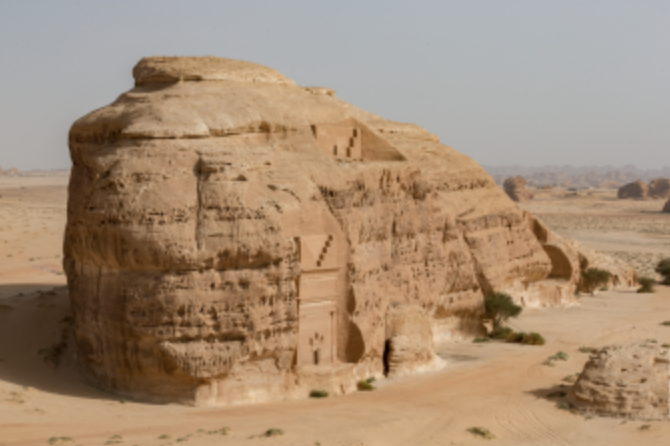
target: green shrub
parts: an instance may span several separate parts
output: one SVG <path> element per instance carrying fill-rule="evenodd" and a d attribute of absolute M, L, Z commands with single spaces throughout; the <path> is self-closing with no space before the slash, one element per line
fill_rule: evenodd
<path fill-rule="evenodd" d="M 524 344 L 531 345 L 543 345 L 545 344 L 545 340 L 542 335 L 538 334 L 540 333 L 531 332 L 523 337 L 521 342 Z"/>
<path fill-rule="evenodd" d="M 517 317 L 522 311 L 522 307 L 515 304 L 511 296 L 504 293 L 495 293 L 484 297 L 485 311 L 485 317 L 492 320 L 493 326 L 493 331 L 500 328 L 504 322 L 511 318 Z"/>
<path fill-rule="evenodd" d="M 658 263 L 655 269 L 656 272 L 664 278 L 661 283 L 665 285 L 670 285 L 670 258 L 665 258 Z"/>
<path fill-rule="evenodd" d="M 556 361 L 567 361 L 569 357 L 569 355 L 562 351 L 560 351 L 546 359 L 543 363 L 543 365 L 552 366 L 553 368 L 555 360 Z"/>
<path fill-rule="evenodd" d="M 490 333 L 490 338 L 493 339 L 507 340 L 514 332 L 511 328 L 507 327 L 500 327 L 498 328 L 493 330 L 491 334 Z"/>
<path fill-rule="evenodd" d="M 357 387 L 359 391 L 370 391 L 375 390 L 375 387 L 371 384 L 373 383 L 368 380 L 362 380 L 357 383 Z"/>
<path fill-rule="evenodd" d="M 329 396 L 329 392 L 328 392 L 324 390 L 312 390 L 309 395 L 312 398 L 325 398 Z"/>
<path fill-rule="evenodd" d="M 272 429 L 268 429 L 263 435 L 263 436 L 268 437 L 273 437 L 277 436 L 284 435 L 284 431 L 280 429 L 276 428 L 270 428 Z"/>
<path fill-rule="evenodd" d="M 608 271 L 596 268 L 588 268 L 582 272 L 582 280 L 584 287 L 587 291 L 592 293 L 596 290 L 605 286 L 608 284 L 612 274 Z"/>
<path fill-rule="evenodd" d="M 472 427 L 467 429 L 467 431 L 476 436 L 478 436 L 485 439 L 494 439 L 495 437 L 488 429 L 481 427 Z"/>
<path fill-rule="evenodd" d="M 583 346 L 579 347 L 578 351 L 582 353 L 589 353 L 589 354 L 598 352 L 597 351 L 597 349 L 592 347 Z"/>
<path fill-rule="evenodd" d="M 506 339 L 507 342 L 514 343 L 519 343 L 529 345 L 545 345 L 545 340 L 539 333 L 531 332 L 533 333 L 517 332 L 512 331 Z"/>
<path fill-rule="evenodd" d="M 642 277 L 638 280 L 641 286 L 637 291 L 637 293 L 654 293 L 655 291 L 654 286 L 656 282 L 653 278 L 647 277 Z"/>

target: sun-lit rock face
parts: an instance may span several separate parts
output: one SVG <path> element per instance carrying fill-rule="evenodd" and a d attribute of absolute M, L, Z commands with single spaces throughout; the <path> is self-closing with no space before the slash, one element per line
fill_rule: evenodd
<path fill-rule="evenodd" d="M 87 372 L 102 386 L 127 397 L 198 404 L 235 404 L 305 396 L 314 388 L 339 393 L 354 391 L 358 379 L 382 375 L 388 346 L 386 324 L 389 305 L 411 305 L 429 320 L 434 341 L 457 339 L 479 331 L 484 292 L 516 290 L 526 303 L 571 303 L 580 269 L 575 252 L 561 256 L 561 240 L 515 206 L 474 161 L 446 146 L 418 126 L 388 121 L 341 101 L 327 88 L 301 88 L 272 69 L 249 63 L 215 58 L 159 58 L 145 58 L 134 68 L 136 87 L 74 123 L 69 134 L 72 162 L 64 261 L 74 310 L 78 355 Z M 556 247 L 547 250 L 547 233 Z"/>
<path fill-rule="evenodd" d="M 667 419 L 670 412 L 669 399 L 670 360 L 668 349 L 655 345 L 634 345 L 626 347 L 616 346 L 605 347 L 592 355 L 572 390 L 570 396 L 577 406 L 585 411 L 602 415 L 639 419 Z"/>

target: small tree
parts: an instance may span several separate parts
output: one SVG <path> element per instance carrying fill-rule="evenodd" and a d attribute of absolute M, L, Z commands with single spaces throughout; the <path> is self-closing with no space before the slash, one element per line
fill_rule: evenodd
<path fill-rule="evenodd" d="M 641 286 L 637 291 L 639 293 L 654 293 L 655 291 L 654 286 L 657 282 L 652 278 L 646 277 L 642 277 L 638 280 Z"/>
<path fill-rule="evenodd" d="M 670 285 L 670 258 L 667 258 L 660 261 L 657 265 L 655 269 L 656 272 L 663 277 L 663 281 L 661 283 L 665 285 Z"/>
<path fill-rule="evenodd" d="M 485 296 L 484 300 L 485 308 L 485 317 L 491 319 L 493 324 L 493 331 L 496 332 L 501 328 L 502 324 L 510 318 L 516 317 L 522 312 L 522 307 L 515 304 L 511 296 L 504 293 L 497 293 Z"/>
<path fill-rule="evenodd" d="M 588 292 L 594 294 L 597 289 L 604 286 L 608 284 L 611 276 L 611 273 L 608 271 L 596 268 L 588 268 L 582 272 L 582 277 L 584 286 Z"/>

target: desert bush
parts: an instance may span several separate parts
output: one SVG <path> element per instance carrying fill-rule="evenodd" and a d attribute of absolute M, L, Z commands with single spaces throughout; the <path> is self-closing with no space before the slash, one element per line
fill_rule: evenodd
<path fill-rule="evenodd" d="M 495 294 L 485 296 L 484 300 L 485 308 L 485 317 L 491 319 L 493 324 L 493 330 L 499 329 L 505 321 L 506 321 L 510 318 L 516 317 L 522 312 L 522 307 L 515 304 L 511 296 L 504 293 L 493 293 Z"/>
<path fill-rule="evenodd" d="M 666 258 L 660 261 L 659 261 L 655 269 L 656 272 L 663 277 L 662 284 L 665 285 L 670 285 L 670 258 Z"/>
<path fill-rule="evenodd" d="M 609 271 L 596 268 L 588 268 L 582 272 L 582 278 L 585 289 L 589 292 L 593 293 L 594 291 L 607 285 L 609 282 L 611 275 Z"/>
<path fill-rule="evenodd" d="M 467 429 L 467 431 L 476 436 L 478 436 L 485 439 L 492 439 L 496 437 L 487 429 L 482 427 L 472 427 Z"/>
<path fill-rule="evenodd" d="M 493 339 L 507 340 L 510 336 L 514 334 L 514 332 L 511 328 L 507 327 L 497 327 L 499 328 L 493 330 L 490 335 L 490 338 Z"/>
<path fill-rule="evenodd" d="M 273 437 L 277 436 L 284 435 L 284 431 L 282 429 L 274 428 L 270 428 L 272 429 L 268 429 L 263 435 L 265 437 Z"/>
<path fill-rule="evenodd" d="M 529 345 L 544 345 L 546 341 L 545 340 L 541 334 L 534 332 L 530 332 L 532 333 L 529 333 L 523 337 L 521 343 Z"/>
<path fill-rule="evenodd" d="M 329 392 L 328 392 L 324 390 L 312 390 L 309 395 L 312 398 L 325 398 L 329 396 Z"/>
<path fill-rule="evenodd" d="M 637 293 L 654 293 L 655 291 L 654 284 L 655 286 L 656 282 L 653 278 L 647 277 L 642 277 L 638 280 L 641 286 L 637 291 Z"/>
<path fill-rule="evenodd" d="M 539 333 L 531 332 L 533 333 L 517 332 L 511 332 L 506 339 L 509 343 L 519 343 L 529 345 L 545 345 L 545 340 Z"/>
<path fill-rule="evenodd" d="M 371 380 L 369 379 L 365 380 L 362 380 L 357 383 L 357 387 L 359 391 L 370 391 L 375 390 L 375 388 L 372 384 L 373 381 L 369 381 Z"/>
<path fill-rule="evenodd" d="M 597 351 L 597 349 L 592 347 L 583 346 L 579 347 L 578 351 L 582 353 L 589 353 L 589 354 L 598 352 Z"/>
<path fill-rule="evenodd" d="M 566 352 L 560 351 L 555 354 L 547 358 L 543 363 L 543 365 L 545 365 L 553 367 L 555 361 L 567 361 L 569 357 L 569 356 Z"/>
<path fill-rule="evenodd" d="M 670 326 L 670 321 L 665 321 L 661 323 L 661 325 L 666 326 Z"/>

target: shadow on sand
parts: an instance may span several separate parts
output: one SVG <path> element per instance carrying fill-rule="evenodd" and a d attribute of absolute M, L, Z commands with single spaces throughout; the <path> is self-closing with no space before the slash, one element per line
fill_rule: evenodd
<path fill-rule="evenodd" d="M 9 383 L 25 388 L 32 388 L 49 393 L 102 400 L 118 400 L 120 399 L 94 387 L 83 379 L 75 357 L 71 326 L 71 309 L 67 287 L 62 285 L 42 284 L 8 284 L 0 286 L 0 295 L 9 296 L 0 300 L 0 386 L 4 383 Z"/>

